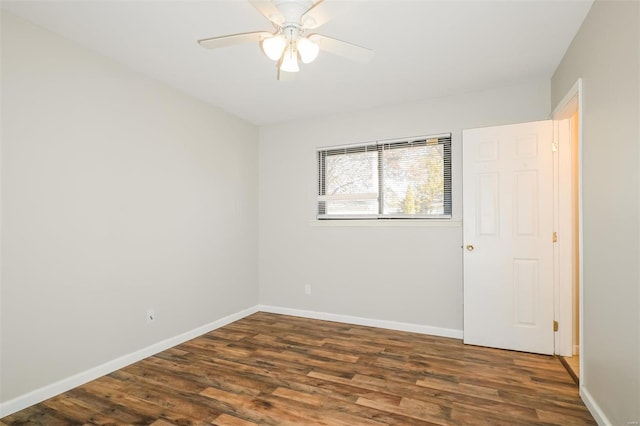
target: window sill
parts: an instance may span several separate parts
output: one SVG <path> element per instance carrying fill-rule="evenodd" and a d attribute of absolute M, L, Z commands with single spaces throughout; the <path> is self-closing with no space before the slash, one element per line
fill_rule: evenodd
<path fill-rule="evenodd" d="M 310 222 L 310 226 L 315 227 L 403 227 L 407 227 L 462 228 L 462 220 L 440 219 L 411 219 L 389 220 L 379 220 L 375 219 L 371 220 L 363 219 L 328 219 L 320 220 L 316 219 Z"/>

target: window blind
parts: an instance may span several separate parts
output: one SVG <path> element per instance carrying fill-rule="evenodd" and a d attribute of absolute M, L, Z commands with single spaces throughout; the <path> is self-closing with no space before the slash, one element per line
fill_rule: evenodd
<path fill-rule="evenodd" d="M 318 150 L 318 194 L 317 219 L 384 219 L 447 218 L 451 216 L 451 133 L 443 135 L 427 136 L 402 140 L 385 141 L 351 146 L 322 148 Z"/>

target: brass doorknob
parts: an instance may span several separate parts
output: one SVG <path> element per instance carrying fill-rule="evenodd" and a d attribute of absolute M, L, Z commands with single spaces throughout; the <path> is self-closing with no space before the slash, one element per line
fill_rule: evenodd
<path fill-rule="evenodd" d="M 474 246 L 472 245 L 467 245 L 466 248 L 468 251 L 472 251 L 474 250 Z"/>

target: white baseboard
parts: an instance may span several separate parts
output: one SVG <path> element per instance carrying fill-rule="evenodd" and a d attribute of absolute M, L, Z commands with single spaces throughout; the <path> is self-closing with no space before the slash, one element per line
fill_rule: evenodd
<path fill-rule="evenodd" d="M 254 306 L 173 337 L 166 339 L 134 352 L 120 357 L 85 371 L 33 391 L 0 404 L 0 418 L 6 416 L 60 394 L 136 362 L 221 327 L 257 312 L 259 307 Z"/>
<path fill-rule="evenodd" d="M 444 328 L 392 321 L 365 318 L 353 316 L 313 311 L 295 309 L 266 305 L 259 305 L 257 310 L 265 312 L 295 316 L 357 325 L 361 325 L 380 328 L 446 337 L 461 339 L 463 338 L 463 330 Z"/>
<path fill-rule="evenodd" d="M 591 414 L 594 418 L 599 426 L 611 426 L 612 424 L 608 419 L 602 410 L 599 406 L 595 401 L 589 392 L 584 386 L 580 386 L 580 395 L 585 405 L 588 409 Z"/>

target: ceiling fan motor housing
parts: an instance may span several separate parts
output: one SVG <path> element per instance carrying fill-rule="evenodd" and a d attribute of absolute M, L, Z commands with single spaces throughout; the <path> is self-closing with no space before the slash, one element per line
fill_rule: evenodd
<path fill-rule="evenodd" d="M 273 0 L 273 4 L 280 12 L 284 18 L 284 22 L 280 25 L 285 26 L 292 24 L 296 24 L 299 28 L 303 23 L 300 22 L 303 14 L 313 6 L 314 2 L 310 0 Z"/>

